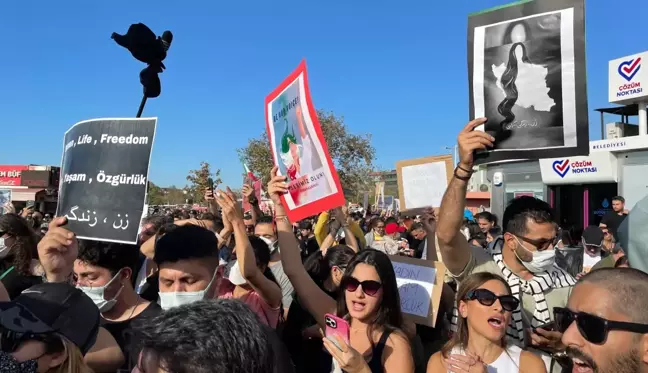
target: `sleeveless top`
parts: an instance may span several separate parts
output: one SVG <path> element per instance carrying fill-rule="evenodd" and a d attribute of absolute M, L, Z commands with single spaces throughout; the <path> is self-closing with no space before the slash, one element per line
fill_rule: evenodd
<path fill-rule="evenodd" d="M 392 331 L 384 331 L 378 343 L 372 348 L 372 352 L 370 361 L 368 361 L 368 365 L 372 373 L 385 373 L 382 364 L 382 357 L 385 346 L 388 338 Z M 333 368 L 332 373 L 337 373 L 339 372 L 346 373 L 346 371 L 341 370 L 338 365 L 336 360 L 333 358 Z"/>
<path fill-rule="evenodd" d="M 521 348 L 515 345 L 509 345 L 494 362 L 487 365 L 487 370 L 489 373 L 508 372 L 520 372 L 520 362 L 522 350 Z M 451 354 L 464 354 L 464 350 L 459 347 L 455 347 L 451 350 Z"/>

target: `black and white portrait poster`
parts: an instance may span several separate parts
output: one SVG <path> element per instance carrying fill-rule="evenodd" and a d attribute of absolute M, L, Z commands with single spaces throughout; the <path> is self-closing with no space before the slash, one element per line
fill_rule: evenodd
<path fill-rule="evenodd" d="M 66 216 L 68 220 L 67 228 L 76 234 L 77 238 L 121 243 L 136 244 L 141 219 L 145 212 L 149 165 L 156 128 L 157 118 L 136 118 L 132 119 L 93 119 L 77 123 L 66 132 L 64 138 L 57 216 Z"/>
<path fill-rule="evenodd" d="M 476 164 L 510 160 L 533 159 L 587 155 L 589 151 L 588 116 L 586 91 L 584 5 L 584 0 L 537 0 L 518 3 L 469 16 L 468 29 L 468 49 L 470 108 L 470 119 L 483 117 L 487 118 L 486 124 L 476 129 L 486 131 L 496 138 L 495 147 L 478 154 Z"/>

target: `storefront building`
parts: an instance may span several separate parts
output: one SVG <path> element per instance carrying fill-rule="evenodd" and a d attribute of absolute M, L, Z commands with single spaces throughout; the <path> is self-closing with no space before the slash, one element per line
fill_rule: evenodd
<path fill-rule="evenodd" d="M 46 213 L 55 213 L 58 195 L 58 186 L 59 182 L 60 168 L 55 166 L 21 165 L 0 165 L 0 190 L 4 191 L 3 195 L 7 195 L 18 211 L 24 207 L 28 201 L 35 201 L 36 210 Z"/>
<path fill-rule="evenodd" d="M 648 194 L 648 136 L 634 136 L 615 139 L 598 140 L 590 142 L 590 156 L 559 159 L 544 159 L 539 161 L 543 182 L 549 186 L 549 197 L 547 201 L 555 208 L 559 222 L 563 228 L 581 229 L 590 225 L 598 225 L 604 214 L 611 210 L 612 198 L 618 195 L 625 197 L 627 209 L 631 209 L 637 202 Z"/>

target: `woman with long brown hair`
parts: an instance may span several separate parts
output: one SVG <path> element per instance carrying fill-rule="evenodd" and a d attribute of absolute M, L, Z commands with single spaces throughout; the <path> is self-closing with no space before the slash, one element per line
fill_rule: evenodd
<path fill-rule="evenodd" d="M 16 297 L 24 290 L 36 284 L 42 282 L 41 276 L 36 275 L 38 265 L 37 244 L 37 239 L 36 235 L 25 219 L 15 214 L 6 214 L 0 216 L 0 280 L 7 290 L 8 294 L 12 299 Z"/>
<path fill-rule="evenodd" d="M 519 300 L 511 295 L 511 289 L 504 279 L 495 274 L 485 272 L 470 274 L 461 284 L 457 296 L 457 307 L 459 314 L 457 325 L 457 331 L 449 342 L 438 352 L 429 359 L 427 373 L 446 371 L 457 373 L 467 372 L 506 372 L 545 373 L 546 369 L 542 359 L 530 352 L 521 350 L 518 346 L 513 345 L 507 346 L 505 339 L 512 312 L 519 306 Z"/>

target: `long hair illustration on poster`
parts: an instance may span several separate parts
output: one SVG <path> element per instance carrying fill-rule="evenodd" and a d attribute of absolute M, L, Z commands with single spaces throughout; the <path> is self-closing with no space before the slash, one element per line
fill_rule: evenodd
<path fill-rule="evenodd" d="M 501 84 L 506 95 L 503 101 L 498 105 L 497 110 L 505 119 L 500 122 L 501 129 L 505 129 L 506 126 L 514 121 L 515 115 L 512 111 L 512 109 L 519 97 L 519 93 L 515 83 L 518 75 L 518 58 L 516 52 L 517 48 L 520 47 L 522 52 L 521 57 L 522 62 L 531 63 L 527 55 L 526 47 L 523 43 L 519 42 L 514 44 L 513 44 L 509 52 L 509 57 L 506 69 L 501 78 Z"/>

